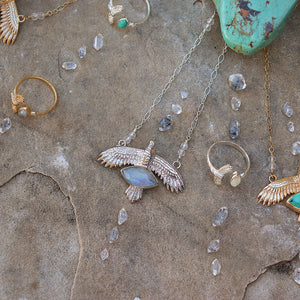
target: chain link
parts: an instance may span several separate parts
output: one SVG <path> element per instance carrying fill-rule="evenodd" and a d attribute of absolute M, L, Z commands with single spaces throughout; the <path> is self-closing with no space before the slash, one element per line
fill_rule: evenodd
<path fill-rule="evenodd" d="M 161 102 L 162 98 L 166 93 L 171 86 L 174 81 L 181 71 L 183 66 L 188 62 L 190 58 L 193 53 L 201 43 L 204 36 L 207 31 L 207 27 L 204 27 L 203 31 L 200 34 L 195 41 L 193 45 L 188 52 L 183 58 L 180 64 L 174 69 L 173 73 L 166 84 L 164 86 L 162 90 L 158 96 L 154 99 L 152 104 L 147 111 L 143 117 L 140 123 L 135 126 L 133 132 L 136 133 L 150 118 L 152 113 L 157 105 Z M 212 22 L 215 15 L 215 11 L 212 16 L 208 19 L 210 24 Z"/>
<path fill-rule="evenodd" d="M 270 68 L 270 62 L 269 58 L 270 54 L 269 47 L 266 47 L 264 50 L 265 68 L 264 66 L 265 76 L 265 82 L 264 86 L 266 94 L 265 103 L 266 113 L 267 121 L 266 119 L 269 138 L 269 148 L 268 148 L 270 155 L 270 172 L 269 181 L 271 182 L 277 180 L 277 176 L 274 174 L 275 168 L 275 148 L 273 142 L 273 134 L 272 125 L 271 112 L 270 91 L 271 93 L 270 84 L 270 80 L 269 76 Z"/>
<path fill-rule="evenodd" d="M 43 17 L 49 17 L 53 16 L 57 14 L 63 10 L 71 4 L 78 1 L 79 0 L 69 0 L 63 4 L 59 5 L 58 7 L 53 10 L 50 10 L 43 14 Z M 20 23 L 22 23 L 29 19 L 31 19 L 34 17 L 31 15 L 19 15 L 19 19 Z"/>

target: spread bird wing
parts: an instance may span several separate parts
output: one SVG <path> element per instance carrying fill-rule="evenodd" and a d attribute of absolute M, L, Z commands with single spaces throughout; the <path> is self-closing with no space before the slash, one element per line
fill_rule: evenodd
<path fill-rule="evenodd" d="M 155 155 L 151 160 L 149 163 L 149 169 L 157 175 L 158 175 L 163 182 L 166 186 L 168 190 L 174 191 L 178 192 L 179 191 L 183 192 L 184 186 L 183 180 L 181 176 L 172 165 L 158 155 Z"/>
<path fill-rule="evenodd" d="M 107 150 L 101 153 L 97 159 L 97 160 L 102 162 L 102 164 L 105 164 L 105 167 L 120 167 L 126 165 L 142 165 L 145 160 L 146 156 L 145 154 L 145 150 L 129 147 L 122 146 L 118 147 L 114 147 Z"/>
<path fill-rule="evenodd" d="M 19 17 L 16 5 L 14 0 L 6 0 L 8 1 L 4 1 L 0 2 L 0 39 L 2 39 L 4 43 L 11 44 L 13 44 L 17 36 L 19 27 Z"/>
<path fill-rule="evenodd" d="M 289 177 L 288 177 L 277 180 L 271 183 L 262 190 L 258 195 L 259 203 L 262 202 L 264 206 L 266 203 L 269 207 L 272 203 L 274 206 L 277 202 L 278 203 L 284 199 L 287 195 L 294 194 L 300 192 L 300 175 Z"/>

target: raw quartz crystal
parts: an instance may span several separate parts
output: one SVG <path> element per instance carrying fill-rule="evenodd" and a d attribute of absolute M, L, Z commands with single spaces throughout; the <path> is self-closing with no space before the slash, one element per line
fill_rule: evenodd
<path fill-rule="evenodd" d="M 119 232 L 117 227 L 115 227 L 110 231 L 109 236 L 109 241 L 110 243 L 114 243 L 116 240 L 117 242 L 117 240 L 119 236 Z"/>
<path fill-rule="evenodd" d="M 7 132 L 11 127 L 11 122 L 10 118 L 6 118 L 1 122 L 0 129 L 0 134 L 3 134 Z"/>
<path fill-rule="evenodd" d="M 291 120 L 289 123 L 288 121 L 287 127 L 289 132 L 294 132 L 295 130 L 294 124 Z"/>
<path fill-rule="evenodd" d="M 233 111 L 238 111 L 240 109 L 241 105 L 241 100 L 235 97 L 232 97 L 231 102 L 231 107 Z"/>
<path fill-rule="evenodd" d="M 85 57 L 86 55 L 86 50 L 87 50 L 86 46 L 83 46 L 79 48 L 78 52 L 79 56 L 81 59 Z"/>
<path fill-rule="evenodd" d="M 94 39 L 94 41 L 93 46 L 95 50 L 99 51 L 103 46 L 103 38 L 102 34 L 99 33 Z"/>
<path fill-rule="evenodd" d="M 296 268 L 293 273 L 293 278 L 296 283 L 300 285 L 300 268 Z"/>
<path fill-rule="evenodd" d="M 107 259 L 109 257 L 109 253 L 107 249 L 105 248 L 102 252 L 101 250 L 100 256 L 103 261 Z"/>
<path fill-rule="evenodd" d="M 289 118 L 291 118 L 293 114 L 293 110 L 290 104 L 289 103 L 285 103 L 282 107 L 282 113 Z"/>
<path fill-rule="evenodd" d="M 238 73 L 239 74 L 234 74 L 230 75 L 228 80 L 229 84 L 229 85 L 232 89 L 237 91 L 242 90 L 246 88 L 246 84 L 245 79 L 243 75 Z"/>
<path fill-rule="evenodd" d="M 212 274 L 215 276 L 218 276 L 216 275 L 220 274 L 221 270 L 221 265 L 218 259 L 214 259 L 211 265 Z"/>
<path fill-rule="evenodd" d="M 221 226 L 227 218 L 228 216 L 228 209 L 227 207 L 223 207 L 219 209 L 218 212 L 217 212 L 212 224 L 213 226 L 214 227 Z"/>
<path fill-rule="evenodd" d="M 75 70 L 77 68 L 77 64 L 75 62 L 69 61 L 68 62 L 64 62 L 62 65 L 62 68 L 68 71 L 73 70 Z"/>
<path fill-rule="evenodd" d="M 207 248 L 208 253 L 210 253 L 219 251 L 220 247 L 220 241 L 218 240 L 213 240 L 209 243 L 208 250 Z"/>
<path fill-rule="evenodd" d="M 237 121 L 233 121 L 230 126 L 229 132 L 231 139 L 237 139 L 239 137 L 240 131 L 240 125 L 239 121 L 235 120 Z"/>
<path fill-rule="evenodd" d="M 160 122 L 159 131 L 166 131 L 170 129 L 171 129 L 172 125 L 172 117 L 169 115 L 167 115 L 167 116 L 163 118 Z"/>
<path fill-rule="evenodd" d="M 181 114 L 182 112 L 182 107 L 178 104 L 172 104 L 172 112 L 177 115 Z"/>
<path fill-rule="evenodd" d="M 293 155 L 299 155 L 300 153 L 300 141 L 297 141 L 293 143 L 292 147 L 292 151 L 291 151 Z"/>
<path fill-rule="evenodd" d="M 126 222 L 128 217 L 125 208 L 123 208 L 119 211 L 118 218 L 118 225 L 121 225 Z"/>
<path fill-rule="evenodd" d="M 36 13 L 32 13 L 31 18 L 31 20 L 35 21 L 38 20 L 44 20 L 45 18 L 45 14 L 42 12 L 38 12 Z"/>
<path fill-rule="evenodd" d="M 181 97 L 183 100 L 187 98 L 188 96 L 188 92 L 186 90 L 182 90 L 184 91 L 181 91 L 180 95 L 181 93 Z"/>

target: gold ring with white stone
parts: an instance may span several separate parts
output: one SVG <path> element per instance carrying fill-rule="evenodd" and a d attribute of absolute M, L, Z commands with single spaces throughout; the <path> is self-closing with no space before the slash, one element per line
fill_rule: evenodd
<path fill-rule="evenodd" d="M 129 21 L 128 17 L 124 15 L 123 16 L 123 17 L 118 19 L 117 26 L 121 29 L 123 29 L 127 27 L 127 26 L 134 27 L 138 25 L 142 24 L 147 21 L 150 15 L 151 8 L 148 0 L 144 0 L 145 3 L 147 7 L 147 11 L 146 15 L 142 21 L 136 22 Z M 115 5 L 113 4 L 113 0 L 109 0 L 108 9 L 109 9 L 108 20 L 110 24 L 114 24 L 115 20 L 115 16 L 121 14 L 124 8 L 123 5 Z"/>
<path fill-rule="evenodd" d="M 57 93 L 53 85 L 47 80 L 39 76 L 37 76 L 31 75 L 33 76 L 29 76 L 25 77 L 19 81 L 11 94 L 12 105 L 12 109 L 15 114 L 18 114 L 19 117 L 24 118 L 28 117 L 29 116 L 39 116 L 47 114 L 52 111 L 55 107 L 57 103 L 58 100 Z M 34 79 L 39 80 L 46 84 L 51 90 L 54 96 L 54 102 L 52 106 L 47 110 L 42 112 L 33 112 L 27 104 L 25 104 L 25 99 L 23 95 L 17 93 L 17 90 L 21 83 L 30 79 Z"/>
<path fill-rule="evenodd" d="M 215 143 L 209 148 L 207 155 L 207 162 L 210 169 L 210 170 L 214 176 L 214 181 L 216 185 L 221 185 L 223 177 L 227 174 L 231 174 L 230 177 L 230 183 L 232 187 L 236 187 L 240 184 L 241 180 L 245 177 L 248 172 L 250 168 L 250 160 L 248 155 L 244 149 L 240 146 L 239 145 L 229 141 L 219 141 Z M 233 170 L 233 167 L 229 164 L 227 164 L 218 169 L 215 168 L 211 162 L 210 155 L 211 151 L 215 146 L 220 144 L 225 145 L 226 145 L 234 148 L 240 152 L 246 160 L 247 166 L 246 170 L 242 173 L 238 173 L 238 172 Z"/>

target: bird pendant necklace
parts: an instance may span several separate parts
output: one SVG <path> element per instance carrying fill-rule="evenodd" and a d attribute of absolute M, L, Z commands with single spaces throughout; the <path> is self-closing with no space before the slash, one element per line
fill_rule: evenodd
<path fill-rule="evenodd" d="M 183 179 L 177 170 L 181 167 L 181 160 L 188 148 L 188 143 L 191 139 L 193 132 L 197 125 L 200 116 L 204 108 L 205 102 L 211 90 L 212 85 L 217 76 L 220 65 L 224 60 L 227 49 L 227 45 L 225 45 L 210 76 L 208 84 L 201 99 L 199 99 L 200 103 L 184 141 L 179 147 L 177 160 L 171 164 L 161 157 L 155 154 L 154 148 L 155 144 L 152 140 L 145 150 L 126 146 L 136 137 L 136 132 L 149 120 L 154 109 L 160 102 L 176 78 L 180 73 L 183 67 L 189 60 L 192 54 L 200 44 L 206 32 L 210 30 L 215 13 L 208 19 L 208 20 L 203 30 L 197 38 L 188 52 L 183 58 L 181 62 L 175 69 L 169 80 L 164 86 L 159 95 L 154 99 L 152 104 L 143 117 L 140 123 L 136 125 L 131 133 L 124 139 L 119 141 L 116 147 L 111 148 L 103 152 L 99 155 L 97 160 L 103 163 L 107 167 L 123 167 L 129 165 L 121 170 L 122 176 L 129 185 L 125 193 L 128 199 L 132 202 L 139 201 L 142 197 L 142 193 L 144 189 L 153 188 L 159 184 L 155 176 L 156 175 L 161 179 L 168 190 L 178 193 L 183 191 L 184 187 Z"/>
<path fill-rule="evenodd" d="M 2 39 L 4 43 L 9 44 L 7 45 L 13 44 L 17 37 L 19 29 L 19 24 L 24 22 L 30 19 L 34 21 L 38 20 L 42 20 L 48 17 L 55 15 L 61 11 L 72 3 L 78 0 L 70 0 L 59 6 L 53 10 L 50 10 L 44 13 L 44 12 L 33 13 L 30 15 L 19 15 L 15 0 L 0 0 L 0 39 Z"/>
<path fill-rule="evenodd" d="M 266 98 L 265 102 L 267 121 L 269 136 L 269 151 L 271 160 L 270 167 L 270 174 L 269 178 L 270 184 L 265 187 L 258 195 L 258 202 L 263 204 L 263 205 L 267 204 L 269 207 L 272 203 L 274 205 L 279 202 L 283 200 L 286 196 L 291 195 L 286 202 L 286 206 L 292 210 L 299 214 L 298 220 L 300 223 L 300 164 L 299 167 L 297 176 L 292 176 L 284 178 L 278 180 L 276 175 L 274 174 L 275 168 L 275 150 L 274 145 L 272 139 L 272 127 L 270 111 L 270 90 L 269 73 L 270 69 L 269 54 L 269 46 L 265 50 L 265 82 Z"/>

